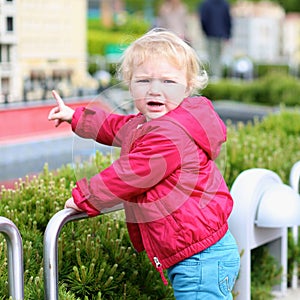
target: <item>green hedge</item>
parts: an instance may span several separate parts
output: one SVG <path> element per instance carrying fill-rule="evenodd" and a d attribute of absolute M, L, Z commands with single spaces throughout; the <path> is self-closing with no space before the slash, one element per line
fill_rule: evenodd
<path fill-rule="evenodd" d="M 164 286 L 159 276 L 147 259 L 145 253 L 138 254 L 132 249 L 124 222 L 124 217 L 122 212 L 74 222 L 66 224 L 62 230 L 59 240 L 59 291 L 60 299 L 173 299 L 171 286 Z M 49 172 L 46 164 L 44 172 L 37 177 L 20 180 L 12 190 L 1 187 L 0 197 L 1 197 L 0 215 L 11 219 L 19 229 L 23 240 L 24 256 L 25 299 L 44 299 L 42 254 L 43 256 L 43 235 L 49 220 L 55 213 L 63 208 L 65 200 L 69 198 L 75 181 L 74 171 L 71 166 L 64 166 L 54 172 Z M 228 140 L 222 152 L 222 157 L 218 163 L 230 188 L 238 174 L 246 169 L 256 167 L 266 168 L 278 173 L 284 182 L 288 183 L 289 172 L 294 163 L 300 160 L 300 114 L 295 108 L 292 112 L 284 108 L 280 113 L 268 116 L 260 122 L 233 125 L 228 122 Z M 260 263 L 259 274 L 252 274 L 253 278 L 267 278 L 259 287 L 254 288 L 252 292 L 252 299 L 268 299 L 266 295 L 278 277 L 278 270 L 273 260 L 264 260 L 264 265 Z M 4 237 L 0 236 L 0 299 L 8 299 L 6 245 Z M 111 159 L 98 154 L 91 162 L 84 162 L 78 169 L 82 169 L 88 177 L 109 165 Z M 295 259 L 299 259 L 299 248 L 289 238 L 289 263 Z"/>
<path fill-rule="evenodd" d="M 299 94 L 300 96 L 300 80 L 292 76 L 285 73 L 275 72 L 271 72 L 264 76 L 253 80 L 254 81 L 244 81 L 235 79 L 225 79 L 215 83 L 211 83 L 205 88 L 204 93 L 207 97 L 213 100 L 222 100 L 226 99 L 246 103 L 250 103 L 263 104 L 273 106 L 284 104 L 287 106 L 298 106 L 300 103 Z"/>
<path fill-rule="evenodd" d="M 250 123 L 246 124 L 240 123 L 236 126 L 228 124 L 228 141 L 226 144 L 227 160 L 224 177 L 230 186 L 241 171 L 255 167 L 264 168 L 272 170 L 280 176 L 284 182 L 288 183 L 290 169 L 294 163 L 300 159 L 300 123 L 299 112 L 296 108 L 290 110 L 282 108 L 280 113 L 272 114 L 268 115 L 265 119 L 260 122 L 257 120 L 254 121 L 254 125 Z"/>
<path fill-rule="evenodd" d="M 87 38 L 88 52 L 89 55 L 105 55 L 105 50 L 107 46 L 112 45 L 118 45 L 122 48 L 125 47 L 147 31 L 149 28 L 149 24 L 145 20 L 140 17 L 135 15 L 131 16 L 127 15 L 125 23 L 119 26 L 116 25 L 112 28 L 107 29 L 101 25 L 101 20 L 95 19 L 88 19 L 88 34 Z"/>

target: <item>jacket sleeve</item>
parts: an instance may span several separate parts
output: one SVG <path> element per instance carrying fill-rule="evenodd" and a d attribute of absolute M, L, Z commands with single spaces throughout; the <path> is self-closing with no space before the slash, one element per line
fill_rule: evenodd
<path fill-rule="evenodd" d="M 125 116 L 124 115 L 112 114 L 98 107 L 94 106 L 87 107 L 80 107 L 76 109 L 71 122 L 72 129 L 74 133 L 83 138 L 89 138 L 94 140 L 102 144 L 109 145 L 120 146 L 122 142 L 122 137 L 117 134 L 122 126 L 130 119 L 134 116 L 133 115 Z"/>
<path fill-rule="evenodd" d="M 183 134 L 183 131 L 177 134 L 168 130 L 161 133 L 155 132 L 151 132 L 136 140 L 134 150 L 127 155 L 123 155 L 110 166 L 95 176 L 91 178 L 89 183 L 86 179 L 79 180 L 76 185 L 72 193 L 75 203 L 92 217 L 96 211 L 100 212 L 101 209 L 114 206 L 119 203 L 125 201 L 133 202 L 137 200 L 139 196 L 157 184 L 172 173 L 176 169 L 180 168 L 182 158 L 179 154 L 183 152 L 179 147 L 183 147 L 182 138 L 178 135 Z M 172 136 L 172 140 L 167 137 Z"/>

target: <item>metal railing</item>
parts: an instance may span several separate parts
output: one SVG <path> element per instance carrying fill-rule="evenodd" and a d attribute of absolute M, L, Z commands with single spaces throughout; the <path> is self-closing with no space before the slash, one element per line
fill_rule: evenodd
<path fill-rule="evenodd" d="M 58 300 L 58 238 L 61 230 L 64 225 L 70 221 L 82 219 L 88 217 L 86 213 L 78 213 L 77 211 L 69 208 L 59 211 L 49 221 L 45 231 L 44 238 L 44 278 L 45 296 L 45 300 Z M 118 205 L 108 209 L 102 210 L 102 214 L 120 210 L 124 207 L 122 205 Z"/>
<path fill-rule="evenodd" d="M 20 300 L 24 299 L 24 284 L 23 261 L 23 250 L 22 239 L 19 231 L 15 224 L 10 220 L 4 217 L 0 217 L 0 231 L 5 237 L 7 245 L 8 255 L 8 274 L 9 294 L 13 300 Z"/>

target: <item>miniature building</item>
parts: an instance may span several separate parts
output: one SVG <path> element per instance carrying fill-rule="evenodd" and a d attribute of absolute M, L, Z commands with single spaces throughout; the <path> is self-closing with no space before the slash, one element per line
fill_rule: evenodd
<path fill-rule="evenodd" d="M 232 45 L 233 50 L 236 55 L 246 55 L 255 61 L 278 62 L 282 56 L 282 27 L 284 22 L 285 14 L 283 8 L 276 4 L 266 1 L 262 1 L 258 3 L 248 2 L 243 1 L 236 4 L 232 7 L 233 26 Z"/>
<path fill-rule="evenodd" d="M 89 78 L 87 72 L 86 26 L 87 4 L 86 0 L 79 0 L 75 1 L 61 0 L 0 0 L 0 75 L 1 79 L 0 88 L 1 92 L 0 102 L 10 102 L 26 100 L 44 99 L 52 88 L 60 90 L 64 97 L 72 94 L 71 89 L 89 86 Z"/>
<path fill-rule="evenodd" d="M 290 66 L 294 71 L 296 74 L 294 75 L 299 75 L 300 57 L 300 13 L 288 13 L 286 16 L 284 25 L 283 30 L 283 51 L 284 55 L 288 58 L 288 62 Z"/>
<path fill-rule="evenodd" d="M 11 91 L 15 89 L 15 83 L 13 79 L 13 74 L 15 74 L 16 60 L 16 46 L 17 42 L 16 27 L 15 21 L 16 19 L 16 1 L 10 0 L 0 0 L 0 92 L 0 102 L 8 102 L 11 94 Z"/>

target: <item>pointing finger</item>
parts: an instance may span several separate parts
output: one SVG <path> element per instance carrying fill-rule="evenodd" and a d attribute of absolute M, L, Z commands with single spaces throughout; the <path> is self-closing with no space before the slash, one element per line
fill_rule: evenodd
<path fill-rule="evenodd" d="M 61 107 L 65 105 L 62 99 L 58 93 L 54 90 L 52 90 L 52 94 L 55 99 L 56 100 L 59 107 Z"/>

